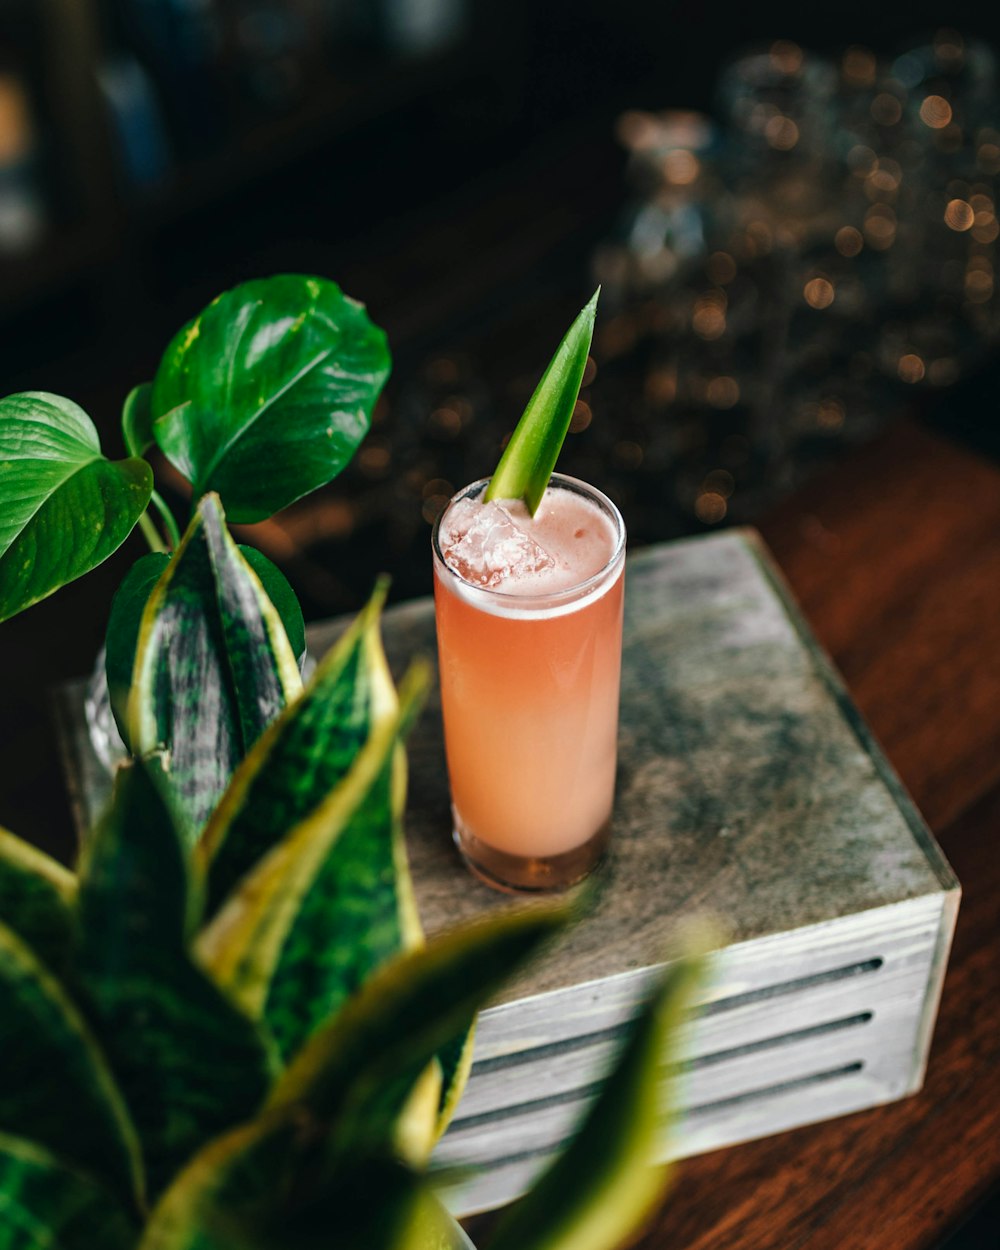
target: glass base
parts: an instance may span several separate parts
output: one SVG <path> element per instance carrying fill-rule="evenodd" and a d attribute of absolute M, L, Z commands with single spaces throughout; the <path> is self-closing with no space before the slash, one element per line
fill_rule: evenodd
<path fill-rule="evenodd" d="M 457 848 L 470 872 L 490 887 L 511 894 L 544 894 L 564 891 L 579 883 L 598 866 L 606 851 L 610 835 L 610 821 L 584 844 L 565 853 L 544 857 L 519 856 L 500 851 L 483 842 L 464 829 L 457 813 L 453 810 L 454 824 L 453 837 Z"/>

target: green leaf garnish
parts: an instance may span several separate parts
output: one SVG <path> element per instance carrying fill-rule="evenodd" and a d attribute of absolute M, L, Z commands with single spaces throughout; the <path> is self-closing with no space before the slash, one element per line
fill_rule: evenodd
<path fill-rule="evenodd" d="M 544 494 L 569 427 L 581 385 L 589 353 L 600 290 L 600 286 L 567 332 L 534 392 L 501 458 L 484 496 L 485 501 L 496 499 L 522 499 L 533 516 Z"/>

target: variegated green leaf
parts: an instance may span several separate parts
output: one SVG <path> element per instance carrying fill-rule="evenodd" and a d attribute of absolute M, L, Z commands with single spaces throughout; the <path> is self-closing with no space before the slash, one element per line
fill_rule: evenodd
<path fill-rule="evenodd" d="M 0 829 L 0 921 L 20 937 L 47 968 L 59 975 L 64 972 L 70 952 L 73 924 L 73 906 L 76 894 L 76 876 L 52 858 L 6 830 Z"/>
<path fill-rule="evenodd" d="M 20 938 L 0 924 L 0 1035 L 3 1041 L 0 1068 L 0 1132 L 26 1137 L 74 1164 L 98 1176 L 125 1201 L 134 1201 L 142 1191 L 138 1141 L 125 1104 L 97 1041 L 62 987 Z"/>
<path fill-rule="evenodd" d="M 75 1170 L 32 1142 L 0 1134 L 0 1250 L 134 1250 L 138 1232 L 130 1217 L 108 1192 L 87 1176 Z"/>
<path fill-rule="evenodd" d="M 153 484 L 152 470 L 146 462 L 135 457 L 112 463 L 102 455 L 96 426 L 79 406 L 62 396 L 41 392 L 27 392 L 0 399 L 0 479 L 3 485 L 3 505 L 0 509 L 0 621 L 7 619 L 102 563 L 125 541 L 149 502 Z"/>
<path fill-rule="evenodd" d="M 195 837 L 228 784 L 235 767 L 286 702 L 302 691 L 298 668 L 278 613 L 227 531 L 218 498 L 210 495 L 202 499 L 185 535 L 150 596 L 141 620 L 128 713 L 130 740 L 135 754 L 167 750 L 171 777 Z"/>
<path fill-rule="evenodd" d="M 630 1243 L 662 1197 L 671 1167 L 660 1162 L 667 1119 L 677 1109 L 676 1043 L 680 1025 L 693 1008 L 704 970 L 704 958 L 689 952 L 669 965 L 661 983 L 632 1027 L 615 1066 L 573 1140 L 528 1194 L 517 1202 L 502 1219 L 489 1245 L 490 1250 L 615 1250 Z M 669 1077 L 664 1077 L 663 1064 L 671 1064 Z"/>
<path fill-rule="evenodd" d="M 253 1016 L 263 1014 L 286 1056 L 293 1052 L 310 1031 L 340 1005 L 384 959 L 419 939 L 419 926 L 412 897 L 400 824 L 404 798 L 405 759 L 398 743 L 427 687 L 426 669 L 413 669 L 394 715 L 390 699 L 395 699 L 386 673 L 377 679 L 384 692 L 373 698 L 390 713 L 377 712 L 368 740 L 345 777 L 245 878 L 199 938 L 199 953 L 213 974 Z"/>
<path fill-rule="evenodd" d="M 134 762 L 119 769 L 111 807 L 91 838 L 81 872 L 79 899 L 80 930 L 77 973 L 93 1025 L 109 1056 L 140 1135 L 151 1193 L 155 1194 L 207 1139 L 253 1114 L 262 1101 L 273 1075 L 269 1049 L 258 1029 L 191 960 L 186 943 L 196 913 L 183 844 L 155 763 Z"/>
<path fill-rule="evenodd" d="M 267 596 L 277 611 L 283 625 L 296 662 L 300 666 L 306 650 L 305 625 L 301 607 L 293 589 L 282 571 L 259 549 L 245 544 L 239 544 L 238 548 L 258 578 Z"/>
<path fill-rule="evenodd" d="M 290 829 L 311 814 L 345 775 L 371 731 L 373 721 L 394 714 L 396 702 L 379 641 L 379 615 L 387 588 L 381 582 L 366 608 L 319 665 L 303 695 L 274 721 L 239 767 L 207 826 L 197 852 L 207 862 L 209 911 L 213 913 L 238 882 Z"/>
<path fill-rule="evenodd" d="M 436 1051 L 567 918 L 567 909 L 549 907 L 501 915 L 446 935 L 381 967 L 333 1023 L 317 1032 L 275 1090 L 271 1106 L 254 1120 L 209 1144 L 167 1190 L 151 1217 L 140 1250 L 232 1250 L 246 1230 L 285 1235 L 276 1242 L 245 1242 L 256 1250 L 328 1250 L 323 1241 L 311 1240 L 307 1213 L 322 1210 L 325 1194 L 350 1194 L 340 1218 L 314 1230 L 347 1250 L 370 1250 L 380 1245 L 417 1250 L 412 1236 L 415 1208 L 408 1199 L 403 1221 L 381 1224 L 380 1202 L 392 1207 L 396 1201 L 388 1178 L 373 1203 L 358 1201 L 364 1189 L 357 1167 L 379 1168 L 413 1086 Z M 379 1241 L 388 1230 L 397 1241 Z"/>
<path fill-rule="evenodd" d="M 435 1136 L 439 1138 L 444 1134 L 457 1108 L 468 1081 L 472 1063 L 476 1032 L 476 1025 L 474 1021 L 441 1048 L 437 1056 L 441 1071 L 441 1087 Z"/>
<path fill-rule="evenodd" d="M 323 1171 L 321 1185 L 315 1185 L 316 1169 L 303 1162 L 310 1155 L 289 1119 L 271 1116 L 234 1130 L 205 1149 L 164 1196 L 150 1216 L 139 1250 L 334 1250 L 436 1250 L 439 1243 L 410 1235 L 418 1221 L 425 1231 L 430 1224 L 422 1209 L 429 1201 L 420 1178 L 394 1159 L 357 1159 L 329 1176 Z"/>
<path fill-rule="evenodd" d="M 112 601 L 106 636 L 105 665 L 112 711 L 123 740 L 128 745 L 127 708 L 142 617 L 151 594 L 171 557 L 165 552 L 150 552 L 140 557 L 125 576 Z M 258 550 L 241 544 L 238 548 L 260 580 L 265 593 L 278 612 L 297 663 L 301 663 L 305 647 L 305 633 L 301 609 L 289 583 L 279 569 Z"/>
<path fill-rule="evenodd" d="M 139 558 L 127 572 L 112 600 L 105 642 L 105 667 L 111 709 L 123 742 L 129 746 L 128 702 L 142 617 L 153 590 L 169 564 L 170 556 L 164 552 L 148 552 Z"/>
<path fill-rule="evenodd" d="M 568 908 L 550 905 L 502 914 L 453 930 L 381 967 L 329 1023 L 312 1036 L 277 1083 L 268 1102 L 272 1109 L 288 1108 L 300 1125 L 312 1125 L 312 1132 L 324 1140 L 324 1159 L 331 1168 L 336 1161 L 385 1148 L 417 1079 L 436 1054 L 498 990 L 505 980 L 571 917 Z"/>

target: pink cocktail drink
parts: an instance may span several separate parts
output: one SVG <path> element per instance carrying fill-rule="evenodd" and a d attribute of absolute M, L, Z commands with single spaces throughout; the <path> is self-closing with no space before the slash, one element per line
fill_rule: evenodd
<path fill-rule="evenodd" d="M 520 501 L 480 502 L 487 481 L 472 485 L 455 497 L 434 529 L 435 593 L 442 703 L 456 842 L 470 867 L 492 884 L 516 890 L 560 890 L 584 876 L 600 858 L 608 838 L 614 790 L 620 670 L 625 532 L 620 512 L 598 491 L 574 479 L 555 474 L 534 518 Z"/>

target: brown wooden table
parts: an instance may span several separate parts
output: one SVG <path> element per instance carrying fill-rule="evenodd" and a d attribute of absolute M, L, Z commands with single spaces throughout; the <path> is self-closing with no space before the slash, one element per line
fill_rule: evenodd
<path fill-rule="evenodd" d="M 682 1162 L 664 1206 L 639 1244 L 644 1250 L 912 1250 L 935 1246 L 1000 1180 L 1000 816 L 1000 469 L 913 425 L 901 424 L 833 469 L 766 518 L 761 527 L 819 638 L 828 649 L 894 765 L 934 830 L 965 889 L 924 1090 L 906 1101 Z M 487 1227 L 488 1216 L 469 1224 L 473 1236 Z"/>

